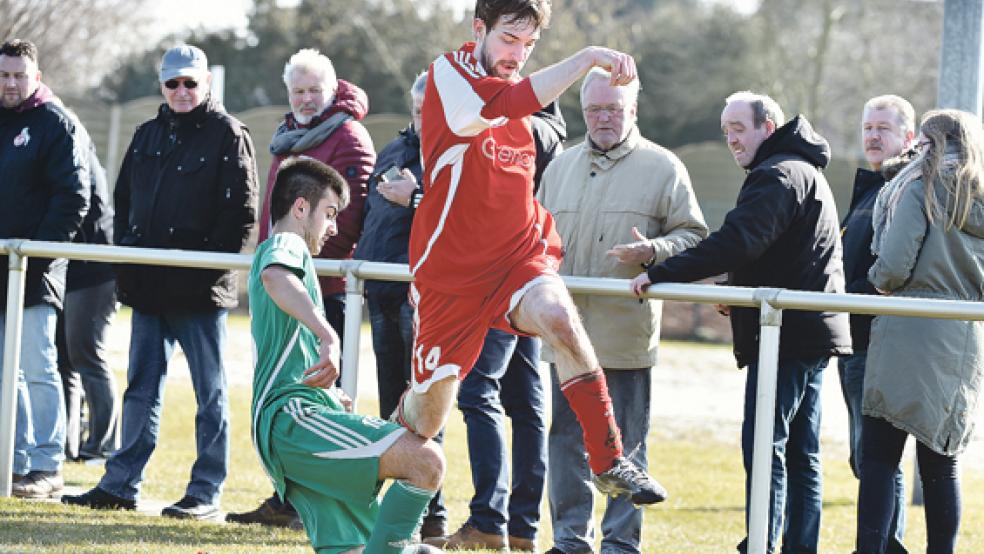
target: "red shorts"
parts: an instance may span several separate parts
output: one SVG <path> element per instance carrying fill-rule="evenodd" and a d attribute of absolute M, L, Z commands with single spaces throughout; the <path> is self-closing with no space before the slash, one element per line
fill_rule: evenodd
<path fill-rule="evenodd" d="M 417 393 L 426 392 L 433 383 L 453 375 L 462 379 L 468 374 L 480 355 L 488 329 L 495 328 L 515 334 L 524 334 L 513 327 L 508 317 L 527 291 L 535 285 L 554 280 L 564 286 L 556 270 L 559 265 L 558 258 L 543 253 L 519 263 L 505 274 L 498 287 L 486 296 L 476 295 L 463 296 L 445 294 L 415 283 L 410 287 L 410 300 L 415 309 L 414 316 L 415 339 L 412 360 L 412 390 Z"/>

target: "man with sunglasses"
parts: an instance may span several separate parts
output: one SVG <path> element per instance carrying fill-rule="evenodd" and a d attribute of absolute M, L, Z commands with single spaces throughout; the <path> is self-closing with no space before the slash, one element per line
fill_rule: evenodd
<path fill-rule="evenodd" d="M 135 509 L 145 466 L 158 440 L 163 387 L 168 361 L 179 343 L 186 356 L 198 405 L 195 421 L 198 453 L 184 497 L 162 511 L 162 515 L 179 518 L 214 519 L 219 516 L 218 501 L 227 472 L 229 453 L 229 413 L 223 356 L 227 311 L 237 305 L 236 275 L 231 271 L 132 265 L 116 266 L 119 300 L 133 308 L 127 389 L 123 401 L 122 447 L 107 461 L 105 473 L 97 486 L 82 495 L 62 497 L 64 503 L 103 509 Z M 169 49 L 163 56 L 159 77 L 164 101 L 156 117 L 139 126 L 124 158 L 115 189 L 114 240 L 118 245 L 238 253 L 246 243 L 256 219 L 256 170 L 253 145 L 245 125 L 230 116 L 209 93 L 210 75 L 205 54 L 194 46 L 182 44 Z"/>

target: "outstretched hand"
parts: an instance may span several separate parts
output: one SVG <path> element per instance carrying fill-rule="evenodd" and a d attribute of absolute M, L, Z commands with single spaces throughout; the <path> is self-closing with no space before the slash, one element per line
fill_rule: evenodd
<path fill-rule="evenodd" d="M 320 388 L 329 388 L 334 385 L 339 376 L 339 365 L 340 351 L 337 338 L 333 340 L 322 340 L 319 349 L 319 359 L 317 363 L 304 371 L 304 378 L 302 382 L 309 386 Z"/>
<path fill-rule="evenodd" d="M 653 258 L 655 252 L 652 243 L 639 231 L 637 227 L 632 227 L 632 233 L 636 241 L 631 243 L 616 245 L 606 252 L 607 255 L 617 258 L 620 264 L 644 264 Z"/>

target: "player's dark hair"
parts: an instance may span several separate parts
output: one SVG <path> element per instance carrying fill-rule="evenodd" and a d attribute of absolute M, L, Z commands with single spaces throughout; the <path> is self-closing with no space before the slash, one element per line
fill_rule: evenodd
<path fill-rule="evenodd" d="M 0 49 L 0 55 L 12 57 L 25 57 L 29 59 L 37 66 L 38 60 L 38 50 L 35 44 L 29 41 L 15 38 L 4 42 Z"/>
<path fill-rule="evenodd" d="M 503 17 L 515 22 L 527 22 L 540 29 L 546 29 L 549 25 L 551 10 L 551 0 L 476 0 L 475 11 L 475 17 L 482 20 L 490 31 Z"/>
<path fill-rule="evenodd" d="M 337 171 L 322 162 L 306 156 L 287 158 L 278 169 L 271 197 L 271 220 L 274 225 L 288 213 L 297 198 L 304 198 L 314 207 L 326 196 L 326 190 L 331 190 L 340 199 L 339 211 L 349 204 L 349 186 Z"/>

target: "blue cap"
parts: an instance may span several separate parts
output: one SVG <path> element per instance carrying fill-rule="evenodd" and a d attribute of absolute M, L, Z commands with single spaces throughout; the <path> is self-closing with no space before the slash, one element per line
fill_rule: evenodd
<path fill-rule="evenodd" d="M 186 44 L 181 44 L 171 48 L 163 54 L 159 77 L 159 82 L 164 82 L 179 77 L 194 78 L 198 80 L 204 80 L 208 73 L 208 65 L 205 53 L 199 48 Z"/>

